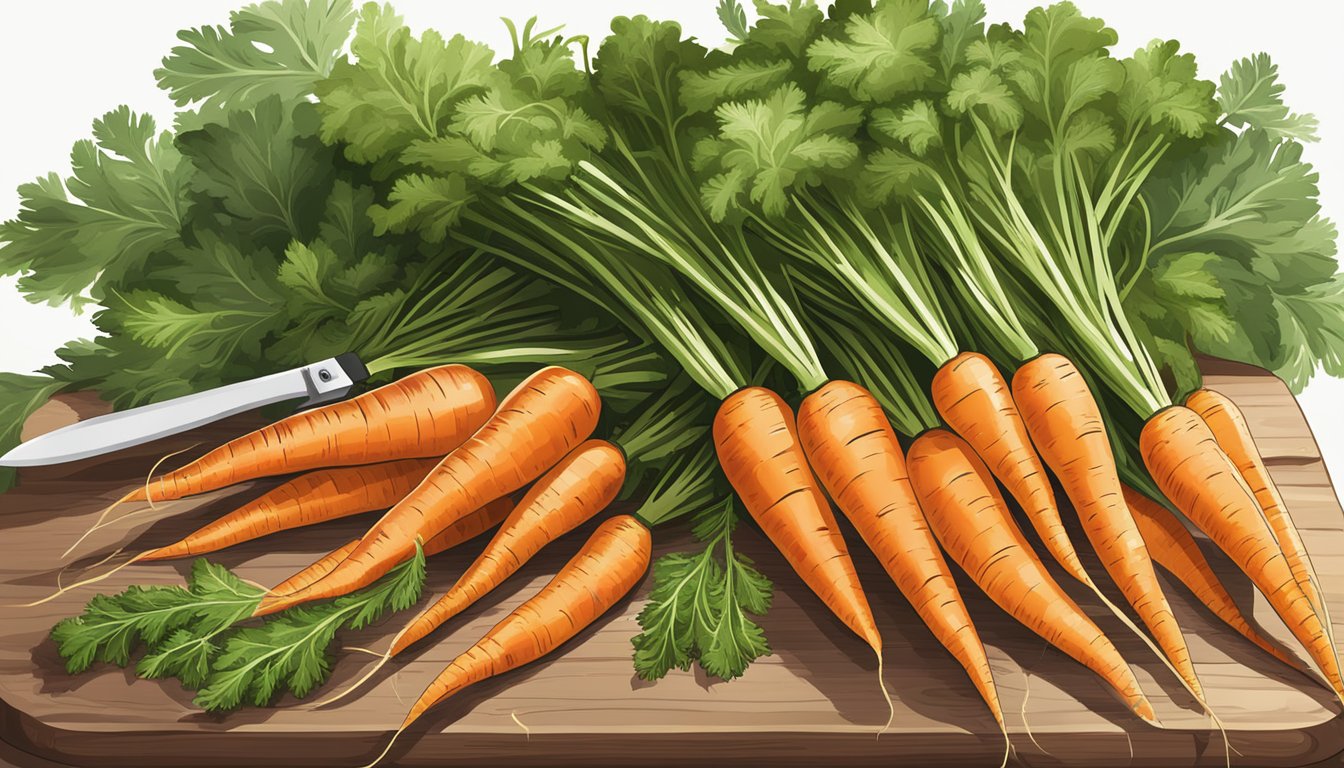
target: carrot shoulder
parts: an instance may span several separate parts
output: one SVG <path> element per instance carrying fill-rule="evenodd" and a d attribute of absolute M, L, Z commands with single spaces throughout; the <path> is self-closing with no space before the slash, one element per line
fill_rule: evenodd
<path fill-rule="evenodd" d="M 1235 467 L 1198 414 L 1182 406 L 1171 406 L 1150 417 L 1140 434 L 1140 450 L 1148 470 L 1164 494 L 1182 514 L 1208 535 L 1237 565 L 1251 579 L 1319 667 L 1338 696 L 1344 697 L 1338 659 L 1322 620 L 1303 591 L 1257 503 Z"/>
<path fill-rule="evenodd" d="M 908 457 L 912 483 L 923 505 L 929 525 L 947 552 L 992 600 L 1022 624 L 1100 676 L 1140 718 L 1152 722 L 1156 715 L 1129 667 L 1110 641 L 1051 577 L 1012 518 L 989 470 L 964 440 L 942 429 L 922 434 L 911 446 Z"/>
<path fill-rule="evenodd" d="M 121 501 L 166 501 L 209 491 L 252 479 L 333 466 L 359 465 L 400 459 L 444 456 L 477 430 L 495 408 L 495 394 L 487 378 L 463 365 L 447 365 L 423 370 L 348 400 L 298 413 L 218 447 L 194 461 L 129 492 Z"/>
<path fill-rule="evenodd" d="M 903 451 L 879 403 L 867 390 L 851 382 L 833 380 L 803 400 L 797 420 L 800 439 L 813 469 L 836 503 L 882 563 L 883 567 L 935 636 L 965 670 L 1001 728 L 1004 724 L 1003 714 L 986 652 L 937 542 L 929 528 L 911 486 Z"/>
<path fill-rule="evenodd" d="M 589 440 L 574 450 L 533 485 L 481 553 L 447 593 L 409 623 L 395 638 L 387 656 L 394 656 L 470 606 L 516 572 L 546 545 L 585 522 L 612 502 L 620 490 L 625 478 L 625 460 L 619 448 L 604 440 Z"/>
<path fill-rule="evenodd" d="M 307 601 L 341 595 L 370 584 L 413 553 L 416 539 L 426 540 L 470 512 L 529 483 L 558 462 L 596 428 L 601 401 L 591 383 L 579 374 L 560 367 L 547 367 L 529 377 L 504 399 L 496 413 L 471 437 L 451 452 L 411 493 L 383 516 L 362 538 L 355 550 L 323 579 L 288 596 L 266 598 L 256 612 L 265 615 Z"/>
<path fill-rule="evenodd" d="M 792 410 L 777 394 L 758 386 L 736 391 L 722 402 L 713 423 L 713 436 L 721 467 L 749 513 L 805 583 L 843 623 L 860 636 L 881 659 L 882 641 L 866 597 L 830 506 L 818 485 L 800 445 Z"/>
<path fill-rule="evenodd" d="M 1083 376 L 1069 360 L 1057 354 L 1043 354 L 1022 365 L 1013 377 L 1013 393 L 1032 439 L 1047 465 L 1056 473 L 1105 569 L 1152 635 L 1158 646 L 1200 702 L 1205 701 L 1184 637 L 1159 582 L 1142 537 L 1125 501 L 1107 431 L 1098 407 Z"/>

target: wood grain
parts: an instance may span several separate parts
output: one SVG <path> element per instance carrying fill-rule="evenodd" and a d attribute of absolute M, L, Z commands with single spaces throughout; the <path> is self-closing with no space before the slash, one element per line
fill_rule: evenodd
<path fill-rule="evenodd" d="M 743 527 L 739 544 L 777 584 L 774 608 L 762 622 L 775 653 L 729 684 L 696 672 L 675 672 L 657 683 L 640 682 L 631 672 L 629 639 L 649 584 L 553 657 L 478 686 L 433 711 L 399 742 L 387 765 L 681 765 L 690 761 L 763 765 L 900 764 L 915 766 L 1000 765 L 1004 742 L 962 671 L 929 635 L 869 554 L 855 555 L 886 643 L 886 681 L 897 703 L 892 729 L 876 738 L 887 717 L 870 651 L 827 613 L 758 534 Z M 0 736 L 18 753 L 61 764 L 99 766 L 237 766 L 360 765 L 375 756 L 411 701 L 444 665 L 544 582 L 578 547 L 588 527 L 562 539 L 498 591 L 399 662 L 387 666 L 363 695 L 318 712 L 287 698 L 274 707 L 211 717 L 191 707 L 191 694 L 173 683 L 138 680 L 128 671 L 102 665 L 77 678 L 66 675 L 47 633 L 54 621 L 78 612 L 91 591 L 76 592 L 34 609 L 0 608 Z M 1165 727 L 1149 727 L 1132 717 L 1097 678 L 1016 624 L 963 580 L 962 586 L 988 649 L 1009 722 L 1017 765 L 1224 765 L 1225 743 L 1162 666 L 1081 590 L 1070 590 L 1132 662 Z M 200 442 L 195 452 L 255 425 L 239 419 L 100 460 L 24 472 L 20 488 L 0 497 L 0 604 L 24 602 L 49 594 L 66 564 L 65 582 L 119 546 L 152 547 L 168 542 L 261 491 L 266 482 L 141 511 L 90 538 L 69 564 L 59 556 L 103 508 L 135 483 L 160 455 Z M 1273 661 L 1231 632 L 1162 576 L 1210 700 L 1225 723 L 1235 765 L 1286 766 L 1337 764 L 1344 749 L 1344 717 L 1323 686 Z M 1258 369 L 1206 360 L 1207 382 L 1239 403 L 1303 533 L 1338 620 L 1344 616 L 1344 519 L 1306 421 L 1282 382 Z M 367 516 L 282 535 L 220 553 L 217 560 L 260 583 L 274 584 L 359 531 Z M 1206 546 L 1230 590 L 1270 634 L 1294 650 L 1290 635 L 1243 576 Z M 181 583 L 188 562 L 129 567 L 96 588 L 111 593 L 134 583 Z M 96 403 L 62 400 L 27 424 L 26 436 L 96 412 Z M 465 549 L 431 559 L 427 596 L 441 594 L 472 557 Z M 340 637 L 345 646 L 383 649 L 400 623 L 394 621 Z M 330 691 L 360 675 L 373 660 L 367 655 L 338 652 Z M 659 554 L 692 547 L 687 531 L 673 528 L 655 534 Z"/>

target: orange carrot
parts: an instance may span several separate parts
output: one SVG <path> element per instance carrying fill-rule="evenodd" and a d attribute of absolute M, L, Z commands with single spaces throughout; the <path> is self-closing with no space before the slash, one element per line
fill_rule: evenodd
<path fill-rule="evenodd" d="M 411 708 L 396 735 L 418 720 L 427 710 L 473 684 L 542 658 L 576 635 L 627 595 L 645 575 L 651 556 L 650 532 L 630 515 L 619 515 L 602 523 L 574 557 L 555 576 L 543 589 L 508 615 L 475 644 L 456 658 L 427 688 Z M 379 759 L 390 751 L 395 735 Z"/>
<path fill-rule="evenodd" d="M 441 457 L 459 445 L 483 424 L 495 407 L 495 395 L 487 378 L 462 365 L 446 365 L 421 371 L 353 398 L 296 414 L 229 442 L 194 461 L 128 493 L 121 501 L 160 501 L 177 499 L 262 477 L 299 472 L 325 467 L 356 465 L 419 457 Z"/>
<path fill-rule="evenodd" d="M 428 540 L 423 546 L 423 551 L 426 556 L 438 554 L 485 532 L 503 520 L 513 505 L 507 496 L 489 503 L 480 509 L 466 516 Z M 354 539 L 315 562 L 291 578 L 270 590 L 270 594 L 279 595 L 289 594 L 304 588 L 325 576 L 352 553 L 360 540 Z"/>
<path fill-rule="evenodd" d="M 556 464 L 595 429 L 600 409 L 600 398 L 590 382 L 578 374 L 560 367 L 547 367 L 529 377 L 504 399 L 496 413 L 462 445 L 450 453 L 411 493 L 383 516 L 362 538 L 359 546 L 326 577 L 304 589 L 285 596 L 267 596 L 255 613 L 263 616 L 301 603 L 341 595 L 368 585 L 413 554 L 416 538 L 426 539 L 488 502 L 514 492 Z"/>
<path fill-rule="evenodd" d="M 1077 513 L 1084 530 L 1110 576 L 1152 634 L 1155 641 L 1197 699 L 1204 703 L 1204 696 L 1183 635 L 1159 583 L 1143 539 L 1125 502 L 1109 438 L 1099 409 L 1084 378 L 1070 361 L 1058 354 L 1043 354 L 1022 365 L 1013 377 L 1013 395 L 1033 441 L 1048 466 L 1054 471 Z"/>
<path fill-rule="evenodd" d="M 173 544 L 143 553 L 136 558 L 144 562 L 198 555 L 215 551 L 281 531 L 390 507 L 401 499 L 437 465 L 438 459 L 410 459 L 377 464 L 325 469 L 302 475 L 271 490 L 249 503 L 203 527 Z"/>
<path fill-rule="evenodd" d="M 979 353 L 963 352 L 940 367 L 934 375 L 930 390 L 935 407 L 949 427 L 970 444 L 1021 507 L 1052 557 L 1074 578 L 1092 587 L 1094 583 L 1083 567 L 1062 520 L 1050 479 L 1029 435 L 1007 383 L 992 361 Z"/>
<path fill-rule="evenodd" d="M 1300 586 L 1269 525 L 1237 469 L 1220 447 L 1206 423 L 1191 409 L 1173 405 L 1158 412 L 1147 421 L 1140 435 L 1140 452 L 1155 482 L 1182 514 L 1202 530 L 1246 573 L 1321 669 L 1335 693 L 1344 699 L 1344 683 L 1329 633 Z"/>
<path fill-rule="evenodd" d="M 1303 592 L 1311 602 L 1333 644 L 1333 629 L 1329 617 L 1328 607 L 1323 598 L 1320 585 L 1301 537 L 1255 444 L 1241 410 L 1227 397 L 1213 390 L 1199 389 L 1187 398 L 1186 405 L 1203 419 L 1220 447 L 1236 467 L 1253 494 Z"/>
<path fill-rule="evenodd" d="M 534 484 L 501 526 L 484 550 L 447 593 L 413 620 L 394 640 L 387 657 L 394 656 L 470 606 L 513 574 L 546 545 L 585 522 L 613 501 L 624 483 L 626 465 L 623 454 L 617 447 L 603 440 L 589 440 L 577 448 Z"/>
<path fill-rule="evenodd" d="M 1120 695 L 1129 708 L 1146 721 L 1155 721 L 1155 713 L 1126 662 L 1102 632 L 1051 577 L 1012 518 L 989 470 L 966 442 L 946 430 L 932 430 L 914 441 L 907 456 L 911 480 L 933 532 L 946 550 L 992 600 L 1022 624 L 1099 675 Z"/>
<path fill-rule="evenodd" d="M 1124 495 L 1150 554 L 1156 562 L 1179 580 L 1216 616 L 1244 637 L 1282 662 L 1300 670 L 1300 664 L 1260 633 L 1250 624 L 1216 575 L 1194 538 L 1182 522 L 1164 506 L 1125 485 Z"/>
<path fill-rule="evenodd" d="M 834 379 L 806 398 L 799 409 L 797 423 L 800 440 L 813 469 L 842 512 L 848 517 L 901 591 L 942 644 L 964 668 L 1002 729 L 1005 722 L 986 652 L 944 558 L 914 495 L 900 444 L 876 399 L 860 385 Z"/>
<path fill-rule="evenodd" d="M 721 403 L 713 424 L 713 435 L 721 467 L 749 513 L 806 584 L 840 620 L 863 639 L 881 659 L 883 644 L 869 605 L 835 519 L 800 446 L 792 410 L 778 395 L 761 387 L 749 387 L 733 393 Z"/>

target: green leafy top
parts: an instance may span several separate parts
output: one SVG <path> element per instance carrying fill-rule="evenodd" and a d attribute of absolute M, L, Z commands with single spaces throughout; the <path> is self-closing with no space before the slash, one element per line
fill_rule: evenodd
<path fill-rule="evenodd" d="M 0 274 L 22 273 L 18 286 L 30 301 L 56 304 L 69 301 L 75 309 L 87 303 L 86 289 L 94 302 L 106 297 L 105 286 L 126 283 L 154 252 L 177 242 L 190 208 L 189 181 L 191 169 L 174 146 L 168 133 L 157 134 L 153 118 L 119 107 L 93 122 L 94 139 L 77 141 L 71 153 L 72 177 L 63 181 L 54 173 L 19 187 L 20 209 L 18 216 L 0 226 Z"/>
<path fill-rule="evenodd" d="M 180 671 L 188 684 L 201 682 L 200 669 L 212 650 L 209 639 L 254 611 L 264 593 L 260 588 L 244 583 L 225 568 L 200 559 L 193 563 L 187 586 L 133 586 L 115 596 L 99 595 L 90 600 L 82 615 L 62 620 L 52 630 L 52 637 L 71 674 L 82 672 L 98 661 L 125 667 L 135 649 L 141 642 L 154 649 L 170 646 L 181 649 L 181 667 L 162 658 L 152 664 L 156 669 Z M 179 633 L 185 631 L 203 641 L 190 647 Z"/>
<path fill-rule="evenodd" d="M 1320 213 L 1316 172 L 1302 160 L 1302 145 L 1276 138 L 1272 131 L 1250 128 L 1237 135 L 1227 133 L 1173 178 L 1156 179 L 1143 190 L 1142 240 L 1132 244 L 1136 263 L 1147 267 L 1132 272 L 1126 299 L 1145 315 L 1147 330 L 1162 353 L 1163 363 L 1180 374 L 1183 388 L 1198 386 L 1188 345 L 1212 355 L 1251 362 L 1276 371 L 1297 391 L 1315 374 L 1318 360 L 1331 375 L 1343 373 L 1344 312 L 1340 310 L 1335 226 Z M 1171 274 L 1194 269 L 1197 264 L 1205 295 L 1197 303 Z"/>
<path fill-rule="evenodd" d="M 605 130 L 573 99 L 586 85 L 586 76 L 575 68 L 571 50 L 559 37 L 547 40 L 534 35 L 532 21 L 514 39 L 513 56 L 495 66 L 491 49 L 457 35 L 447 40 L 431 29 L 417 39 L 388 8 L 369 5 L 362 12 L 351 48 L 357 60 L 341 62 L 319 88 L 323 139 L 344 144 L 346 156 L 358 162 L 375 164 L 375 173 L 388 176 L 409 168 L 396 179 L 385 203 L 370 209 L 379 233 L 417 231 L 429 241 L 442 241 L 483 189 L 499 189 L 522 183 L 565 178 L 577 162 L 587 158 L 607 141 Z"/>
<path fill-rule="evenodd" d="M 764 614 L 769 608 L 771 583 L 753 567 L 751 560 L 735 551 L 730 538 L 737 519 L 727 501 L 697 516 L 693 534 L 707 546 L 699 553 L 677 553 L 661 556 L 653 565 L 655 588 L 637 618 L 643 631 L 633 639 L 635 672 L 645 680 L 661 679 L 671 668 L 688 669 L 695 659 L 711 674 L 729 680 L 741 675 L 752 661 L 771 652 L 763 632 L 748 614 Z"/>
<path fill-rule="evenodd" d="M 1217 96 L 1223 115 L 1221 122 L 1236 127 L 1256 128 L 1264 131 L 1274 138 L 1310 142 L 1317 140 L 1317 120 L 1313 115 L 1292 113 L 1283 101 L 1284 86 L 1278 81 L 1278 68 L 1264 52 L 1235 61 L 1231 68 L 1221 76 Z"/>
<path fill-rule="evenodd" d="M 937 74 L 933 60 L 941 34 L 939 19 L 931 9 L 927 0 L 877 0 L 871 13 L 853 14 L 845 22 L 843 35 L 821 38 L 810 44 L 807 50 L 809 68 L 822 73 L 827 83 L 849 92 L 856 99 L 872 102 L 885 102 L 902 92 L 920 89 Z"/>
<path fill-rule="evenodd" d="M 192 118 L 193 123 L 231 111 L 247 109 L 272 96 L 288 103 L 313 92 L 314 84 L 330 73 L 348 37 L 355 16 L 350 0 L 269 0 L 231 13 L 229 29 L 211 25 L 182 31 L 177 36 L 185 45 L 174 47 L 154 76 L 178 106 L 196 103 L 202 115 Z"/>
<path fill-rule="evenodd" d="M 418 40 L 389 6 L 369 3 L 362 8 L 351 45 L 356 61 L 340 61 L 317 89 L 323 115 L 322 138 L 329 143 L 343 143 L 348 158 L 368 164 L 402 152 L 412 141 L 436 138 L 447 128 L 458 100 L 482 92 L 497 71 L 492 64 L 493 52 L 487 47 L 456 35 L 446 40 L 437 32 L 429 29 Z"/>
<path fill-rule="evenodd" d="M 822 183 L 824 171 L 833 173 L 853 164 L 858 156 L 857 146 L 849 139 L 862 120 L 862 111 L 827 101 L 808 108 L 805 94 L 795 85 L 785 85 L 765 99 L 725 103 L 714 111 L 720 125 L 719 134 L 701 141 L 694 151 L 699 170 L 712 173 L 702 190 L 702 202 L 716 219 L 723 220 L 742 197 L 747 197 L 770 217 L 782 216 L 788 210 L 790 194 Z"/>
<path fill-rule="evenodd" d="M 251 616 L 266 591 L 244 582 L 227 569 L 200 558 L 193 563 L 187 586 L 133 586 L 118 594 L 92 597 L 81 615 L 60 621 L 50 632 L 70 674 L 82 673 L 97 662 L 126 666 L 139 645 L 147 649 L 136 664 L 136 674 L 145 678 L 177 678 L 186 688 L 198 690 L 195 703 L 208 711 L 233 709 L 246 702 L 256 706 L 266 706 L 278 693 L 287 692 L 301 698 L 326 681 L 331 671 L 329 649 L 338 630 L 365 628 L 390 611 L 403 611 L 417 602 L 425 577 L 425 556 L 419 548 L 414 556 L 369 587 L 345 596 L 288 610 L 255 625 L 238 625 Z"/>

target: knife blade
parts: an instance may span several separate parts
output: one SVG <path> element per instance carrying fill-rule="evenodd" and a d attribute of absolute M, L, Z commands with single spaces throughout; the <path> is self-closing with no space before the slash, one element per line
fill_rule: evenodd
<path fill-rule="evenodd" d="M 352 386 L 368 377 L 368 371 L 355 353 L 347 353 L 302 367 L 90 419 L 49 432 L 22 443 L 0 458 L 0 466 L 22 467 L 58 464 L 93 457 L 186 431 L 255 408 L 301 397 L 308 398 L 300 407 L 310 407 L 343 398 Z"/>

